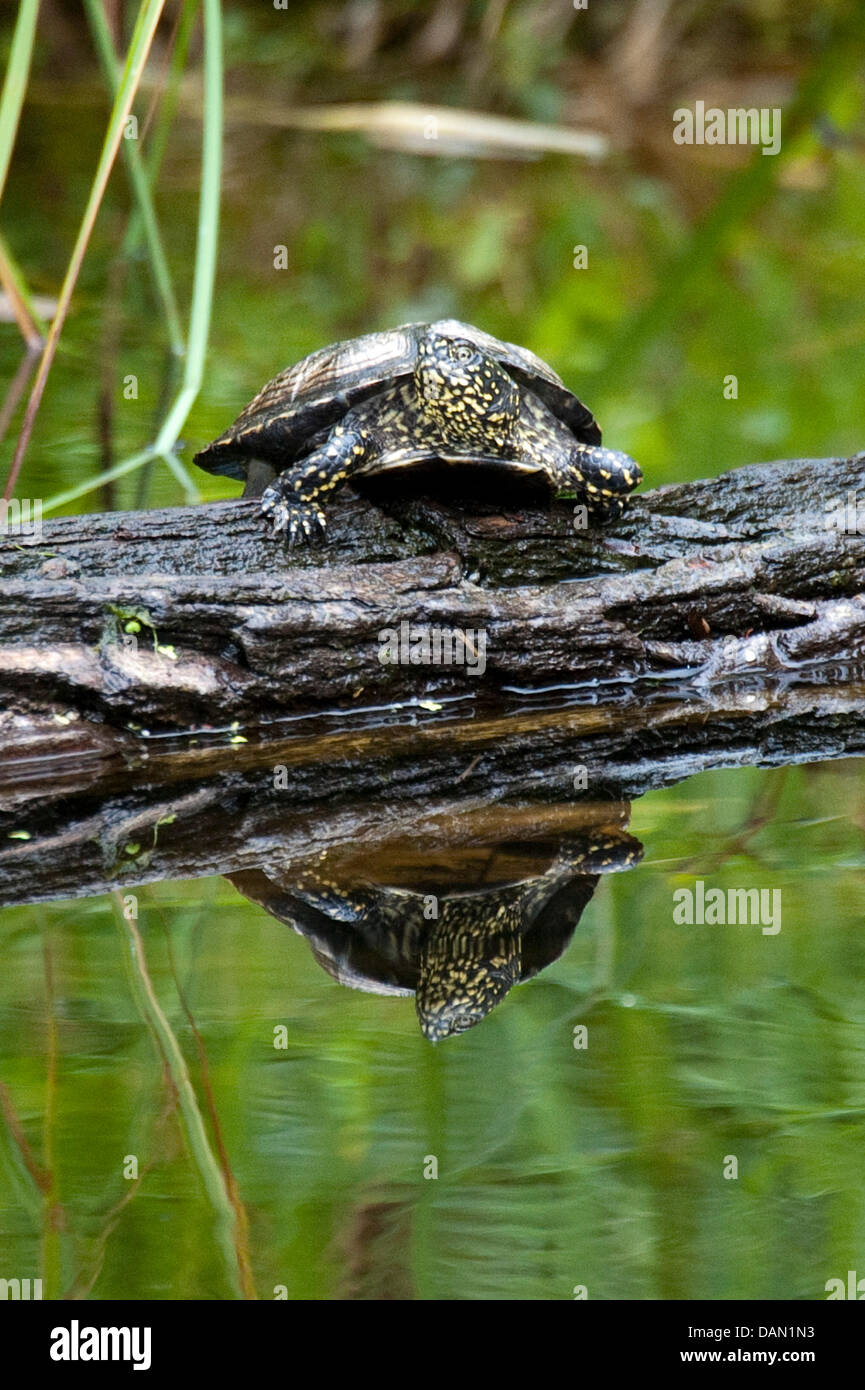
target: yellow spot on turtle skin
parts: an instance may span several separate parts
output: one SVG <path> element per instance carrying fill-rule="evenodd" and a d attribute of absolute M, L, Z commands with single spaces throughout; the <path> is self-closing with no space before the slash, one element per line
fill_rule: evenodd
<path fill-rule="evenodd" d="M 357 445 L 353 447 L 352 453 L 356 455 L 362 455 L 366 452 L 362 445 Z"/>
<path fill-rule="evenodd" d="M 600 469 L 600 476 L 608 481 L 611 477 L 611 473 L 608 470 Z"/>

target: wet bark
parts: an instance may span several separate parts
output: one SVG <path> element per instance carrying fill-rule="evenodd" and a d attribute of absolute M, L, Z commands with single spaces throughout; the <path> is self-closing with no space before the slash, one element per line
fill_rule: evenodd
<path fill-rule="evenodd" d="M 263 538 L 254 502 L 50 521 L 35 545 L 9 538 L 0 553 L 0 904 L 89 895 L 167 878 L 246 872 L 266 859 L 299 865 L 327 854 L 453 853 L 462 846 L 566 834 L 589 815 L 627 821 L 626 800 L 710 768 L 780 765 L 865 754 L 865 536 L 827 524 L 827 503 L 845 504 L 861 482 L 863 458 L 749 466 L 710 482 L 661 489 L 637 498 L 619 524 L 596 532 L 575 530 L 572 504 L 501 514 L 415 498 L 385 511 L 349 496 L 332 508 L 329 546 L 290 554 Z M 485 630 L 487 671 L 380 662 L 381 632 L 403 622 Z"/>
<path fill-rule="evenodd" d="M 182 728 L 193 724 L 250 726 L 304 710 L 366 706 L 455 694 L 501 701 L 518 689 L 561 684 L 599 687 L 626 696 L 658 686 L 706 690 L 722 679 L 797 671 L 809 663 L 851 664 L 865 656 L 865 540 L 841 509 L 861 488 L 864 457 L 752 465 L 708 481 L 658 489 L 633 499 L 627 515 L 614 526 L 581 531 L 571 503 L 504 513 L 415 498 L 383 508 L 347 494 L 332 506 L 327 546 L 291 552 L 264 537 L 255 501 L 50 520 L 37 541 L 10 536 L 0 550 L 0 698 L 7 707 L 61 703 L 78 716 L 118 727 Z M 406 662 L 417 628 L 467 631 L 471 641 L 465 666 Z M 379 659 L 384 646 L 401 659 L 395 665 Z"/>

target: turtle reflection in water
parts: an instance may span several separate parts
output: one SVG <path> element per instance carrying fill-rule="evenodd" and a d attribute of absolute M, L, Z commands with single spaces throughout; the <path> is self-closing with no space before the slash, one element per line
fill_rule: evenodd
<path fill-rule="evenodd" d="M 308 939 L 318 962 L 339 982 L 368 992 L 415 996 L 417 1014 L 424 1037 L 434 1042 L 470 1028 L 482 1020 L 516 984 L 530 978 L 562 954 L 592 896 L 600 875 L 633 867 L 643 854 L 640 843 L 621 829 L 605 827 L 559 841 L 552 853 L 542 845 L 501 846 L 483 852 L 482 886 L 454 888 L 454 872 L 431 866 L 413 871 L 415 885 L 339 886 L 320 872 L 249 871 L 228 876 L 239 891 Z"/>

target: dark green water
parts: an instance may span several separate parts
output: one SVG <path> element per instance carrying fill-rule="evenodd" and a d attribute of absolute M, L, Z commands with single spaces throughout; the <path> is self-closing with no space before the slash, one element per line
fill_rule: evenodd
<path fill-rule="evenodd" d="M 590 1298 L 821 1298 L 828 1280 L 856 1267 L 865 1234 L 861 1158 L 865 1136 L 865 922 L 861 766 L 849 763 L 768 772 L 704 774 L 681 788 L 648 795 L 635 805 L 630 828 L 647 846 L 642 866 L 601 883 L 564 958 L 516 991 L 477 1029 L 433 1047 L 421 1038 L 411 1002 L 351 992 L 323 975 L 303 940 L 242 900 L 223 880 L 157 885 L 138 892 L 139 923 L 155 991 L 185 1053 L 202 1107 L 210 1096 L 249 1224 L 249 1255 L 259 1297 L 284 1284 L 290 1298 L 563 1299 L 585 1284 Z M 58 1231 L 7 1131 L 2 1179 L 4 1259 L 25 1277 L 44 1274 L 47 1297 L 71 1288 L 103 1298 L 230 1297 L 235 1276 L 153 1042 L 131 992 L 116 902 L 98 899 L 6 911 L 0 1008 L 3 1081 L 32 1149 L 54 1173 Z M 780 927 L 676 925 L 673 893 L 700 877 L 708 888 L 766 888 L 780 893 Z M 207 1085 L 180 989 L 207 1054 Z M 128 1155 L 139 1158 L 140 1184 L 123 1177 Z M 574 1048 L 574 1027 L 587 1025 L 587 1047 Z M 274 1029 L 285 1025 L 288 1045 L 274 1047 Z M 438 1177 L 423 1177 L 430 1156 L 437 1158 Z M 724 1177 L 732 1155 L 739 1177 Z"/>

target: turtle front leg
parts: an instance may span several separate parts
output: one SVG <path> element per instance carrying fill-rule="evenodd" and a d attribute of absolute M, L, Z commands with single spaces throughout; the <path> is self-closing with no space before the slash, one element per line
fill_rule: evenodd
<path fill-rule="evenodd" d="M 624 510 L 628 494 L 642 481 L 642 473 L 638 464 L 625 453 L 596 446 L 577 444 L 572 451 L 567 462 L 556 474 L 557 489 L 575 491 L 579 501 L 583 503 L 593 519 L 603 522 L 617 519 Z"/>
<path fill-rule="evenodd" d="M 290 546 L 302 538 L 311 539 L 317 527 L 324 533 L 327 524 L 321 503 L 323 498 L 338 488 L 369 456 L 371 437 L 367 430 L 337 425 L 324 444 L 280 474 L 262 494 L 261 509 L 270 522 L 274 537 L 286 531 Z"/>

